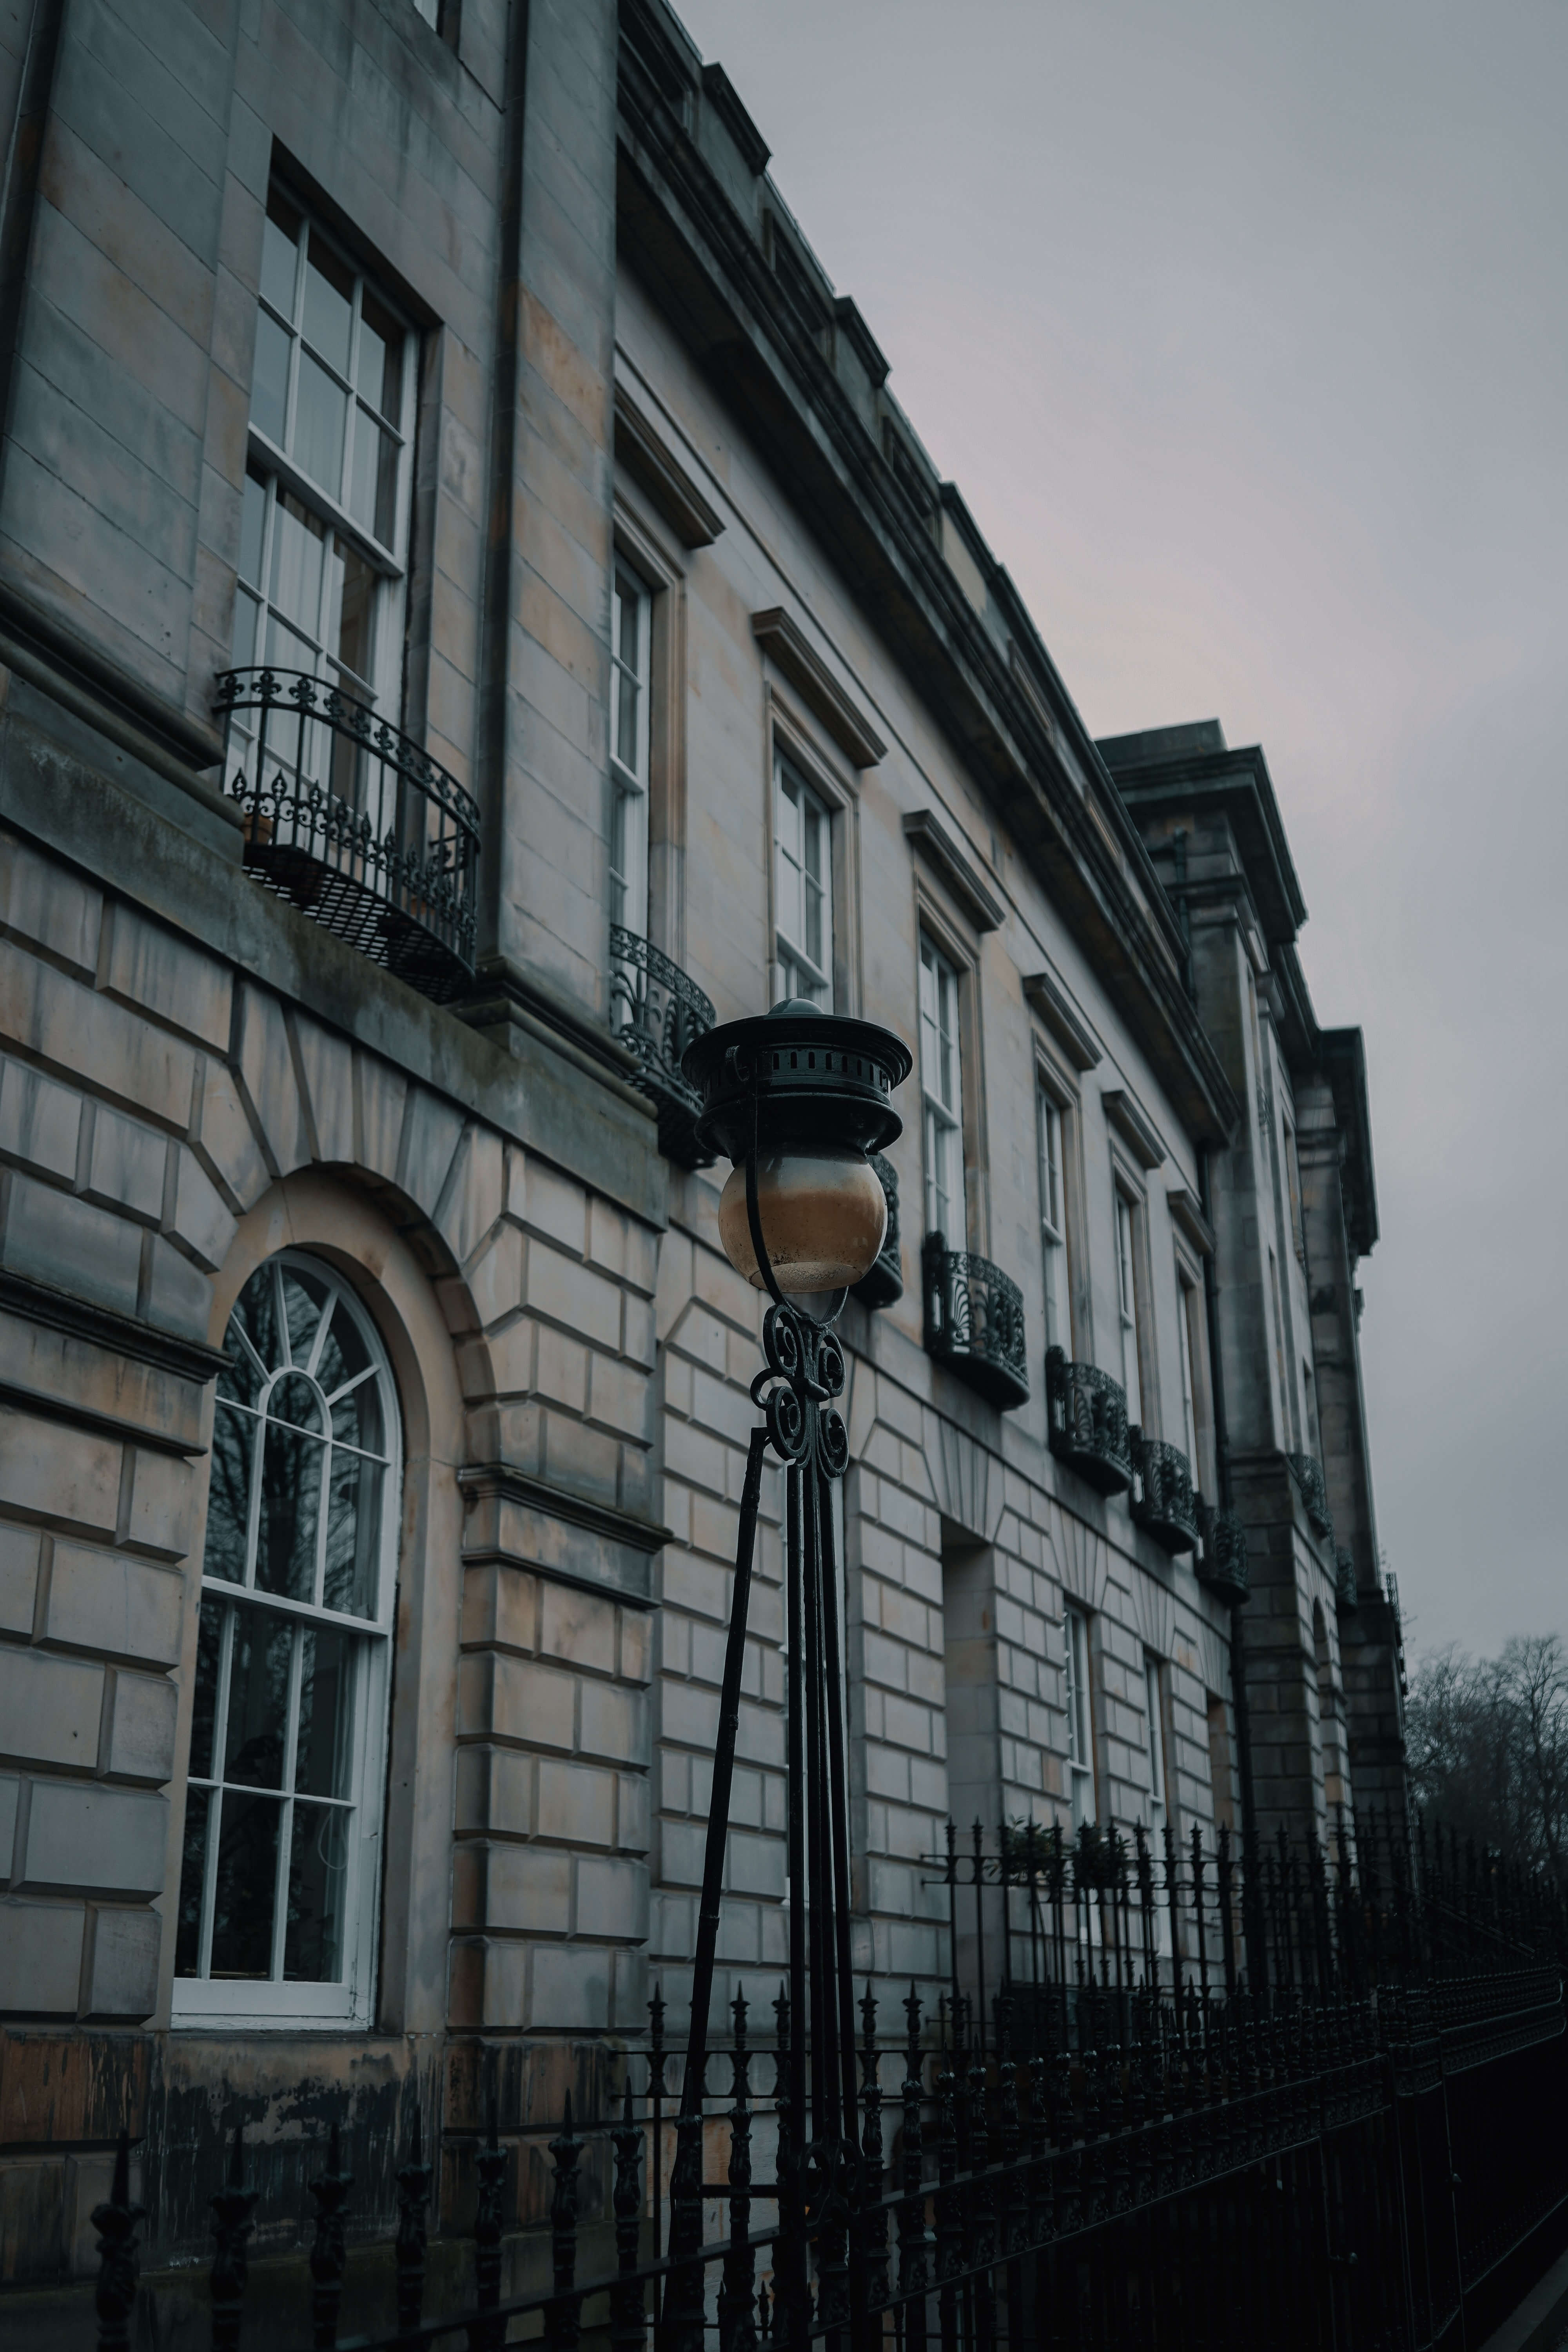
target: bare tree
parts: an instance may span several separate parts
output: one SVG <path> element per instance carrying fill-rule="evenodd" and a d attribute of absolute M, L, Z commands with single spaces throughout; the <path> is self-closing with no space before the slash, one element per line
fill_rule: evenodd
<path fill-rule="evenodd" d="M 1429 1653 L 1416 1663 L 1406 1713 L 1407 1754 L 1413 1796 L 1420 1810 L 1461 1838 L 1510 1850 L 1557 1876 L 1568 1875 L 1568 1654 L 1559 1635 L 1513 1636 L 1495 1659 L 1476 1660 L 1450 1646 Z"/>

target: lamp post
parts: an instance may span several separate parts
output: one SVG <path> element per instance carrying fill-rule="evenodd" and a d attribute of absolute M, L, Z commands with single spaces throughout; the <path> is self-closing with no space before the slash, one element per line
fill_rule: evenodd
<path fill-rule="evenodd" d="M 836 1403 L 846 1382 L 843 1351 L 833 1327 L 848 1291 L 874 1265 L 886 1233 L 886 1196 L 867 1156 L 894 1141 L 903 1128 L 889 1095 L 910 1073 L 912 1055 L 891 1032 L 791 999 L 766 1014 L 718 1026 L 687 1047 L 682 1071 L 702 1097 L 697 1137 L 733 1162 L 719 1209 L 720 1239 L 733 1266 L 772 1299 L 763 1324 L 763 1367 L 751 1386 L 764 1420 L 752 1436 L 742 1496 L 693 1977 L 691 2014 L 671 2190 L 671 2257 L 694 2256 L 700 2247 L 703 2078 L 762 1471 L 769 1445 L 785 1468 L 784 1597 L 786 1636 L 786 1869 L 789 1892 L 788 2068 L 779 2105 L 779 2238 L 775 2260 L 775 2337 L 805 2347 L 813 2320 L 805 2239 L 808 2221 L 817 2240 L 817 2324 L 857 2333 L 847 2253 L 857 2114 L 843 1663 L 831 1493 L 849 1460 L 846 1429 Z M 661 2336 L 665 2352 L 701 2346 L 701 2268 L 695 2261 L 670 2274 Z"/>

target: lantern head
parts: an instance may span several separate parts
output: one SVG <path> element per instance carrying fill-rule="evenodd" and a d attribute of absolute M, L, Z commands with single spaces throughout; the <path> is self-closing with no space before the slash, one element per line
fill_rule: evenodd
<path fill-rule="evenodd" d="M 697 1138 L 734 1163 L 720 1204 L 720 1236 L 731 1262 L 757 1288 L 772 1287 L 755 1246 L 748 1192 L 748 1160 L 754 1158 L 756 1210 L 763 1253 L 780 1291 L 808 1296 L 853 1286 L 868 1271 L 881 1250 L 888 1219 L 885 1195 L 867 1155 L 897 1139 L 903 1124 L 888 1097 L 912 1068 L 911 1054 L 893 1034 L 868 1022 L 826 1013 L 807 1000 L 793 999 L 763 1014 L 718 1026 L 689 1045 L 682 1059 L 682 1072 L 703 1097 Z"/>

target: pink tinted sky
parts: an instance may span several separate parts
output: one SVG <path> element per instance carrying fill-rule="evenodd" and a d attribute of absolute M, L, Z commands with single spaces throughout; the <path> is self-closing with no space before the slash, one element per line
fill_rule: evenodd
<path fill-rule="evenodd" d="M 1454 1639 L 1485 1652 L 1516 1631 L 1568 1630 L 1568 1265 L 1563 1192 L 1568 1171 L 1568 285 L 1567 9 L 1555 0 L 685 0 L 679 13 L 706 57 L 721 59 L 773 152 L 773 175 L 838 290 L 854 295 L 892 365 L 891 385 L 1021 589 L 1086 719 L 1097 734 L 1218 715 L 1231 742 L 1265 745 L 1310 915 L 1300 948 L 1321 1019 L 1365 1028 L 1383 1237 L 1364 1268 L 1363 1344 L 1381 1539 L 1418 1648 Z"/>

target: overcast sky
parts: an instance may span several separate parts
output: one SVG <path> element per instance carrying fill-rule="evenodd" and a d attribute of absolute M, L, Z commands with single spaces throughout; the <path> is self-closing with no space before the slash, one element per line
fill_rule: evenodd
<path fill-rule="evenodd" d="M 1310 913 L 1300 949 L 1321 1020 L 1365 1029 L 1382 1238 L 1363 1267 L 1363 1341 L 1380 1537 L 1418 1648 L 1453 1639 L 1485 1652 L 1516 1631 L 1568 1630 L 1568 1373 L 1565 1370 L 1568 871 L 1568 5 L 1553 0 L 677 0 L 704 57 L 720 58 L 772 149 L 773 177 L 838 290 L 855 297 L 891 364 L 891 386 L 1023 593 L 1087 722 L 1097 735 L 1217 715 L 1230 742 L 1265 745 Z"/>

